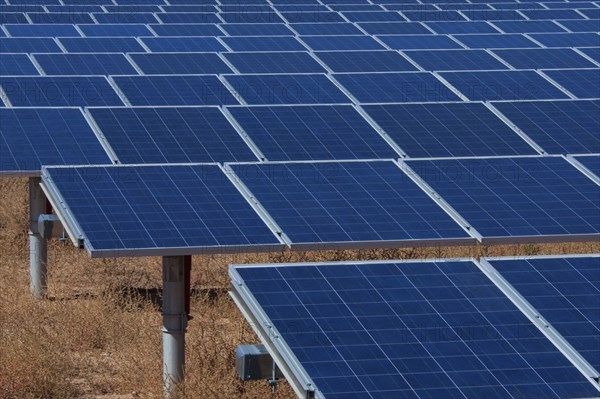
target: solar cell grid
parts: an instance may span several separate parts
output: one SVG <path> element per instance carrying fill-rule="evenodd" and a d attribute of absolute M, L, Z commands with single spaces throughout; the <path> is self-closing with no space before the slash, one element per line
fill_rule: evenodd
<path fill-rule="evenodd" d="M 471 35 L 456 35 L 453 37 L 471 49 L 517 48 L 539 48 L 540 46 L 525 36 L 520 34 L 475 34 Z"/>
<path fill-rule="evenodd" d="M 305 51 L 308 49 L 295 38 L 287 36 L 263 36 L 243 37 L 222 37 L 223 42 L 234 51 Z"/>
<path fill-rule="evenodd" d="M 5 24 L 28 24 L 29 22 L 27 18 L 24 13 L 20 12 L 1 12 L 0 15 L 0 23 Z"/>
<path fill-rule="evenodd" d="M 390 261 L 367 263 L 232 266 L 229 274 L 239 285 L 235 290 L 245 303 L 250 295 L 264 316 L 256 316 L 257 324 L 267 323 L 273 327 L 320 393 L 326 398 L 442 398 L 508 397 L 519 398 L 545 397 L 562 398 L 597 395 L 596 390 L 583 376 L 473 263 L 468 261 L 410 263 Z"/>
<path fill-rule="evenodd" d="M 214 24 L 154 24 L 148 26 L 159 36 L 176 36 L 181 37 L 188 36 L 192 37 L 199 36 L 218 36 L 224 33 Z"/>
<path fill-rule="evenodd" d="M 418 69 L 397 52 L 391 51 L 336 51 L 332 52 L 316 52 L 315 55 L 322 61 L 334 72 L 390 72 L 415 71 Z"/>
<path fill-rule="evenodd" d="M 436 204 L 391 161 L 383 162 L 287 163 L 230 165 L 235 172 L 290 239 L 293 247 L 334 245 L 338 248 L 345 243 L 354 246 L 366 245 L 370 242 L 385 242 L 389 245 L 419 241 L 436 242 L 448 240 L 471 240 L 462 228 Z"/>
<path fill-rule="evenodd" d="M 465 21 L 466 19 L 459 13 L 453 10 L 446 10 L 442 11 L 404 11 L 403 14 L 409 21 Z"/>
<path fill-rule="evenodd" d="M 432 32 L 420 23 L 414 22 L 402 22 L 398 23 L 390 22 L 370 22 L 366 23 L 359 23 L 358 25 L 363 29 L 370 34 L 375 35 L 425 35 L 431 34 Z"/>
<path fill-rule="evenodd" d="M 594 20 L 561 20 L 560 24 L 565 27 L 572 32 L 596 32 L 600 31 L 600 22 L 599 18 Z"/>
<path fill-rule="evenodd" d="M 267 23 L 269 24 L 257 23 L 244 24 L 240 23 L 228 23 L 226 24 L 220 24 L 221 28 L 231 36 L 293 36 L 294 34 L 285 24 Z"/>
<path fill-rule="evenodd" d="M 552 49 L 523 49 L 497 50 L 493 52 L 517 69 L 533 69 L 556 68 L 584 68 L 595 67 L 596 65 L 581 56 L 571 49 L 563 49 L 556 48 Z"/>
<path fill-rule="evenodd" d="M 398 155 L 360 114 L 352 106 L 302 106 L 264 107 L 231 107 L 227 108 L 244 131 L 253 141 L 269 161 L 278 161 L 319 160 L 396 158 Z"/>
<path fill-rule="evenodd" d="M 96 21 L 101 24 L 105 23 L 108 24 L 130 24 L 134 23 L 147 24 L 154 24 L 160 22 L 153 13 L 135 12 L 123 12 L 119 13 L 94 13 L 93 15 Z"/>
<path fill-rule="evenodd" d="M 489 24 L 485 22 L 428 22 L 425 24 L 439 34 L 461 34 L 484 33 L 499 33 L 499 31 Z"/>
<path fill-rule="evenodd" d="M 508 33 L 518 33 L 563 32 L 567 31 L 552 21 L 537 21 L 533 20 L 523 21 L 514 21 L 510 20 L 508 21 L 493 21 L 493 25 L 497 27 L 502 31 Z"/>
<path fill-rule="evenodd" d="M 141 24 L 84 24 L 78 26 L 86 37 L 124 37 L 129 36 L 133 37 L 146 36 L 154 36 L 146 26 Z"/>
<path fill-rule="evenodd" d="M 35 59 L 47 75 L 126 75 L 137 74 L 136 70 L 129 62 L 123 54 L 102 53 L 96 54 L 34 54 Z"/>
<path fill-rule="evenodd" d="M 93 37 L 89 38 L 60 38 L 58 39 L 62 46 L 70 53 L 104 53 L 133 52 L 144 52 L 145 50 L 135 38 L 127 37 Z"/>
<path fill-rule="evenodd" d="M 558 34 L 548 33 L 541 33 L 537 34 L 531 34 L 530 37 L 543 45 L 547 47 L 596 47 L 600 46 L 600 35 L 593 33 L 562 33 Z"/>
<path fill-rule="evenodd" d="M 72 10 L 70 12 L 64 13 L 29 13 L 27 14 L 29 18 L 33 24 L 74 24 L 95 23 L 88 13 L 78 13 Z"/>
<path fill-rule="evenodd" d="M 439 35 L 390 35 L 388 36 L 376 36 L 384 43 L 391 48 L 398 50 L 425 49 L 460 49 L 464 47 L 447 36 Z"/>
<path fill-rule="evenodd" d="M 81 37 L 80 33 L 75 28 L 73 25 L 55 24 L 44 25 L 22 24 L 17 25 L 5 24 L 4 28 L 9 32 L 12 37 L 29 37 L 33 38 L 38 37 Z"/>
<path fill-rule="evenodd" d="M 62 51 L 55 41 L 51 38 L 6 38 L 2 37 L 0 40 L 0 54 L 11 53 L 53 52 L 60 53 Z"/>
<path fill-rule="evenodd" d="M 224 57 L 241 73 L 318 73 L 325 72 L 325 69 L 312 57 L 306 52 L 270 52 L 248 53 L 237 52 L 239 53 L 223 53 Z"/>
<path fill-rule="evenodd" d="M 484 50 L 422 50 L 420 51 L 406 51 L 405 54 L 414 61 L 426 71 L 444 71 L 467 70 L 498 70 L 507 69 L 509 68 Z"/>
<path fill-rule="evenodd" d="M 349 21 L 354 22 L 394 22 L 407 21 L 401 14 L 391 11 L 346 11 L 341 14 Z"/>
<path fill-rule="evenodd" d="M 211 52 L 228 51 L 215 37 L 156 37 L 154 38 L 142 38 L 141 41 L 153 52 Z"/>
<path fill-rule="evenodd" d="M 362 35 L 363 36 L 351 36 L 301 36 L 300 39 L 309 46 L 312 50 L 316 51 L 339 50 L 381 50 L 385 49 L 383 46 L 371 37 Z"/>
<path fill-rule="evenodd" d="M 1 54 L 2 62 L 0 65 L 0 75 L 39 75 L 38 71 L 27 55 L 23 54 Z"/>
<path fill-rule="evenodd" d="M 155 54 L 147 53 L 135 54 L 131 53 L 130 57 L 143 72 L 145 74 L 183 75 L 186 74 L 214 74 L 231 73 L 232 71 L 221 59 L 216 53 L 163 53 Z"/>
<path fill-rule="evenodd" d="M 325 36 L 350 35 L 359 35 L 363 32 L 357 28 L 356 25 L 349 23 L 297 23 L 295 24 L 289 24 L 289 27 L 295 31 L 300 35 L 308 36 L 312 35 Z"/>
<path fill-rule="evenodd" d="M 600 69 L 570 69 L 566 70 L 547 70 L 543 72 L 578 98 L 600 98 Z"/>

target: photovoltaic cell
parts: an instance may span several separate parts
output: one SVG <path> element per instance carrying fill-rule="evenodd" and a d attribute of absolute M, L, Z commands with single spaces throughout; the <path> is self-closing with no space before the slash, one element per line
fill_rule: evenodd
<path fill-rule="evenodd" d="M 187 36 L 191 37 L 200 36 L 218 36 L 224 33 L 214 24 L 154 24 L 149 27 L 159 36 L 172 36 L 183 37 Z"/>
<path fill-rule="evenodd" d="M 409 21 L 464 21 L 466 20 L 461 14 L 456 11 L 452 10 L 446 10 L 442 11 L 404 11 L 403 14 L 407 17 Z"/>
<path fill-rule="evenodd" d="M 314 54 L 329 67 L 334 72 L 391 72 L 414 71 L 418 69 L 397 52 L 393 51 L 335 51 L 333 52 L 317 52 Z"/>
<path fill-rule="evenodd" d="M 145 74 L 172 74 L 176 75 L 189 74 L 214 74 L 231 73 L 233 72 L 221 59 L 216 53 L 162 53 L 158 54 L 144 53 L 139 54 L 129 54 L 133 60 Z"/>
<path fill-rule="evenodd" d="M 595 47 L 591 48 L 584 48 L 578 49 L 582 52 L 595 61 L 599 63 L 600 63 L 600 47 Z"/>
<path fill-rule="evenodd" d="M 468 47 L 474 49 L 513 48 L 539 48 L 540 46 L 527 38 L 526 36 L 519 34 L 467 34 L 465 35 L 455 35 L 454 37 Z"/>
<path fill-rule="evenodd" d="M 453 22 L 442 21 L 438 22 L 428 22 L 425 24 L 439 34 L 464 34 L 487 33 L 499 33 L 499 31 L 489 24 L 485 22 L 463 22 L 459 21 Z"/>
<path fill-rule="evenodd" d="M 154 38 L 141 38 L 142 42 L 153 52 L 215 52 L 226 51 L 226 49 L 216 38 L 212 37 L 156 37 Z"/>
<path fill-rule="evenodd" d="M 578 98 L 600 98 L 600 69 L 569 69 L 567 70 L 548 70 L 543 72 Z"/>
<path fill-rule="evenodd" d="M 517 101 L 522 100 L 545 99 L 560 99 L 569 98 L 566 94 L 543 77 L 534 71 L 478 71 L 476 72 L 442 72 L 441 75 L 451 84 L 470 100 L 476 101 L 507 100 Z"/>
<path fill-rule="evenodd" d="M 244 23 L 229 23 L 225 24 L 220 24 L 221 28 L 227 32 L 231 36 L 291 36 L 295 34 L 285 25 L 283 24 L 267 23 L 269 24 L 255 23 L 246 24 Z"/>
<path fill-rule="evenodd" d="M 357 74 L 336 74 L 332 76 L 339 82 L 361 103 L 382 103 L 405 102 L 434 102 L 460 100 L 457 96 L 441 82 L 432 75 L 428 73 L 414 72 L 416 73 L 379 73 Z"/>
<path fill-rule="evenodd" d="M 413 262 L 389 261 L 357 264 L 348 263 L 239 266 L 230 267 L 230 276 L 240 284 L 234 291 L 246 290 L 263 315 L 257 318 L 259 324 L 272 326 L 278 340 L 285 344 L 321 395 L 328 398 L 562 398 L 597 396 L 596 389 L 471 261 L 433 262 Z M 272 335 L 263 335 L 263 340 L 272 341 Z"/>
<path fill-rule="evenodd" d="M 0 77 L 0 84 L 12 106 L 95 106 L 102 106 L 123 105 L 122 101 L 106 79 L 102 77 L 41 77 Z"/>
<path fill-rule="evenodd" d="M 493 104 L 499 110 L 513 123 L 548 153 L 555 154 L 600 153 L 600 121 L 597 116 L 600 112 L 600 101 L 550 101 L 528 102 L 502 102 Z"/>
<path fill-rule="evenodd" d="M 508 20 L 510 21 L 493 21 L 493 25 L 494 25 L 504 32 L 509 33 L 528 33 L 565 32 L 565 30 L 557 24 L 552 21 L 514 21 Z"/>
<path fill-rule="evenodd" d="M 229 107 L 228 110 L 269 161 L 323 160 L 396 158 L 398 155 L 360 114 L 352 106 L 309 106 L 261 107 Z"/>
<path fill-rule="evenodd" d="M 575 156 L 575 159 L 598 177 L 600 178 L 600 155 L 593 155 L 589 156 Z"/>
<path fill-rule="evenodd" d="M 97 54 L 36 54 L 34 57 L 47 75 L 124 75 L 137 74 L 136 70 L 129 62 L 123 54 L 105 53 Z"/>
<path fill-rule="evenodd" d="M 483 236 L 484 240 L 494 241 L 498 239 L 524 237 L 528 239 L 543 236 L 547 239 L 551 236 L 571 239 L 577 236 L 597 237 L 600 232 L 600 205 L 597 200 L 600 195 L 600 187 L 561 157 L 546 157 L 467 159 L 405 161 L 409 166 Z"/>
<path fill-rule="evenodd" d="M 153 36 L 146 26 L 141 24 L 86 24 L 77 26 L 84 33 L 86 37 L 124 37 L 129 36 L 134 37 Z"/>
<path fill-rule="evenodd" d="M 463 48 L 461 45 L 447 36 L 439 35 L 391 35 L 389 36 L 378 36 L 379 39 L 391 48 L 398 50 L 425 49 L 459 49 Z"/>
<path fill-rule="evenodd" d="M 598 272 L 600 265 L 600 258 L 596 256 L 584 256 L 580 257 L 535 257 L 527 259 L 509 259 L 489 260 L 492 265 L 516 290 L 520 294 L 595 368 L 600 370 L 600 303 L 592 298 L 600 298 L 600 276 Z"/>
<path fill-rule="evenodd" d="M 327 36 L 350 35 L 360 35 L 364 33 L 354 25 L 355 24 L 338 22 L 339 23 L 304 23 L 290 24 L 289 26 L 300 35 L 307 36 L 315 35 L 316 36 Z"/>
<path fill-rule="evenodd" d="M 23 53 L 46 52 L 63 52 L 52 38 L 8 38 L 2 37 L 0 40 L 0 54 L 11 53 Z"/>
<path fill-rule="evenodd" d="M 531 34 L 531 38 L 537 41 L 547 47 L 596 47 L 600 46 L 600 35 L 593 33 L 541 33 L 539 34 Z"/>
<path fill-rule="evenodd" d="M 193 13 L 160 13 L 154 14 L 159 18 L 161 22 L 166 24 L 189 23 L 199 23 L 203 24 L 208 23 L 217 23 L 222 22 L 216 14 L 212 13 Z M 158 21 L 151 21 L 147 23 L 154 23 Z"/>
<path fill-rule="evenodd" d="M 345 18 L 351 22 L 395 22 L 406 21 L 406 19 L 400 14 L 396 12 L 384 11 L 348 11 L 341 13 Z"/>
<path fill-rule="evenodd" d="M 571 49 L 563 48 L 550 48 L 546 49 L 522 49 L 500 50 L 494 50 L 494 53 L 499 56 L 505 61 L 517 69 L 539 69 L 570 68 L 584 68 L 595 67 L 596 65 L 581 56 Z"/>
<path fill-rule="evenodd" d="M 39 173 L 42 165 L 56 165 L 107 164 L 111 162 L 80 110 L 72 108 L 36 108 L 1 108 L 0 116 L 0 172 L 34 172 Z"/>
<path fill-rule="evenodd" d="M 120 76 L 113 79 L 132 105 L 148 106 L 177 105 L 215 105 L 238 104 L 235 98 L 219 80 L 215 75 L 193 76 L 155 75 L 153 76 Z"/>
<path fill-rule="evenodd" d="M 284 23 L 283 19 L 274 11 L 266 12 L 260 12 L 242 11 L 244 12 L 220 13 L 220 17 L 227 23 Z"/>
<path fill-rule="evenodd" d="M 303 36 L 299 38 L 309 46 L 309 47 L 315 51 L 340 50 L 383 50 L 385 48 L 371 37 L 362 35 L 364 36 Z"/>
<path fill-rule="evenodd" d="M 69 53 L 95 53 L 144 52 L 145 50 L 136 40 L 135 38 L 127 37 L 93 37 L 89 38 L 60 38 L 59 41 Z"/>
<path fill-rule="evenodd" d="M 40 75 L 36 68 L 27 55 L 23 54 L 1 54 L 2 62 L 0 65 L 0 75 Z"/>
<path fill-rule="evenodd" d="M 27 13 L 33 24 L 85 24 L 94 23 L 94 22 L 88 13 L 80 13 L 73 10 L 68 11 L 70 12 L 46 13 Z"/>
<path fill-rule="evenodd" d="M 241 73 L 317 73 L 326 72 L 324 68 L 313 58 L 306 52 L 272 52 L 240 53 L 224 53 L 224 57 Z"/>
<path fill-rule="evenodd" d="M 129 108 L 90 108 L 90 113 L 122 163 L 134 164 L 141 163 L 187 163 L 241 161 L 253 161 L 257 159 L 241 137 L 216 106 L 199 108 L 194 107 L 176 108 L 169 107 L 147 108 Z"/>
<path fill-rule="evenodd" d="M 363 23 L 357 24 L 368 33 L 374 35 L 430 35 L 432 32 L 420 23 L 414 22 L 402 22 L 398 23 L 390 22 L 371 22 L 367 23 Z"/>
<path fill-rule="evenodd" d="M 160 22 L 156 19 L 155 14 L 144 12 L 117 12 L 115 13 L 97 13 L 93 14 L 95 19 L 97 20 L 99 24 L 154 24 Z"/>
<path fill-rule="evenodd" d="M 308 50 L 294 37 L 274 36 L 253 37 L 223 37 L 222 39 L 228 47 L 235 51 L 304 51 Z"/>
<path fill-rule="evenodd" d="M 563 20 L 559 22 L 572 32 L 596 32 L 600 31 L 600 19 L 595 19 L 593 20 Z"/>
<path fill-rule="evenodd" d="M 279 242 L 217 165 L 164 166 L 144 166 L 69 168 L 49 168 L 44 171 L 44 178 L 56 187 L 79 224 L 85 236 L 86 248 L 92 253 L 104 250 L 111 256 L 116 252 L 122 254 L 132 253 L 137 254 L 144 250 L 148 253 L 172 254 L 205 252 L 211 248 L 222 250 L 226 247 L 270 246 L 277 247 Z"/>
<path fill-rule="evenodd" d="M 382 129 L 411 157 L 452 157 L 475 156 L 522 155 L 538 154 L 522 139 L 507 125 L 481 103 L 446 103 L 444 104 L 416 104 L 372 105 L 364 106 L 365 110 Z"/>
<path fill-rule="evenodd" d="M 80 37 L 80 34 L 73 25 L 53 24 L 46 25 L 20 24 L 14 25 L 6 24 L 5 27 L 12 37 L 32 37 L 30 38 L 39 37 Z"/>
<path fill-rule="evenodd" d="M 320 104 L 349 103 L 350 101 L 325 75 L 318 74 L 306 75 L 226 75 L 226 79 L 241 98 L 249 104 Z"/>
<path fill-rule="evenodd" d="M 481 50 L 422 50 L 420 51 L 407 51 L 405 54 L 427 71 L 478 70 L 496 70 L 507 69 L 509 68 L 485 51 Z"/>

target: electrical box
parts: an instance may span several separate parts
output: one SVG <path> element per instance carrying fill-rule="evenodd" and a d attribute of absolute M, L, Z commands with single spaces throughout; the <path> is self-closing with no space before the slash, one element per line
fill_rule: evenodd
<path fill-rule="evenodd" d="M 57 238 L 61 238 L 64 234 L 62 225 L 57 215 L 53 214 L 43 214 L 39 216 L 37 229 L 39 234 L 46 239 Z"/>
<path fill-rule="evenodd" d="M 236 368 L 239 376 L 242 381 L 259 380 L 273 380 L 273 369 L 275 366 L 275 378 L 277 379 L 284 378 L 280 371 L 276 366 L 272 358 L 266 349 L 264 345 L 239 345 L 236 350 Z"/>

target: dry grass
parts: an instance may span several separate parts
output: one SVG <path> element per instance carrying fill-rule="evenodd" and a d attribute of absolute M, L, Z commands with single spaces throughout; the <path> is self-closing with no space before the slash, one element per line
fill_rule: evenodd
<path fill-rule="evenodd" d="M 49 250 L 49 301 L 34 301 L 28 293 L 27 194 L 27 179 L 1 179 L 0 184 L 0 399 L 19 398 L 143 398 L 161 397 L 161 319 L 158 310 L 161 282 L 160 258 L 148 258 L 107 260 L 90 260 L 83 251 L 77 251 L 67 242 L 52 241 Z M 600 252 L 600 243 L 480 247 L 428 248 L 378 251 L 332 251 L 313 253 L 284 253 L 193 257 L 192 282 L 195 295 L 192 301 L 192 316 L 187 335 L 187 374 L 181 397 L 194 398 L 266 398 L 272 395 L 266 382 L 241 383 L 237 378 L 234 368 L 234 351 L 238 344 L 256 342 L 256 338 L 226 293 L 228 285 L 227 268 L 228 263 L 254 263 L 265 262 L 477 256 L 482 255 L 525 255 Z M 273 398 L 285 398 L 294 396 L 285 382 Z"/>

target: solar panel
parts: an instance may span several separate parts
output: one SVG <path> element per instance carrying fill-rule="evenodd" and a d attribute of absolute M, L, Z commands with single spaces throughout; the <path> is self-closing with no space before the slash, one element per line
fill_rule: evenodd
<path fill-rule="evenodd" d="M 280 12 L 281 16 L 285 18 L 288 23 L 309 23 L 328 22 L 326 23 L 335 22 L 346 22 L 339 14 L 334 12 L 318 11 L 311 11 L 305 12 L 291 11 L 289 12 Z"/>
<path fill-rule="evenodd" d="M 315 55 L 329 67 L 334 72 L 391 72 L 414 71 L 418 69 L 397 52 L 393 51 L 334 51 L 330 52 L 316 52 Z"/>
<path fill-rule="evenodd" d="M 348 35 L 344 36 L 303 36 L 299 38 L 313 50 L 316 51 L 339 50 L 381 50 L 385 49 L 382 45 L 372 38 L 368 36 L 351 36 Z"/>
<path fill-rule="evenodd" d="M 509 100 L 513 101 L 539 99 L 560 99 L 569 98 L 566 94 L 543 77 L 534 71 L 478 71 L 476 72 L 442 72 L 441 75 L 445 79 L 470 100 L 477 101 L 483 100 L 487 101 L 496 100 Z"/>
<path fill-rule="evenodd" d="M 495 107 L 501 111 L 507 118 L 532 139 L 547 153 L 562 154 L 593 153 L 600 153 L 600 121 L 597 116 L 600 112 L 600 101 L 539 101 L 537 102 L 504 102 L 494 103 Z"/>
<path fill-rule="evenodd" d="M 130 36 L 134 37 L 153 36 L 152 32 L 150 32 L 146 26 L 141 24 L 84 24 L 77 27 L 84 33 L 86 37 L 120 37 Z"/>
<path fill-rule="evenodd" d="M 425 70 L 430 71 L 475 70 L 496 70 L 507 69 L 509 68 L 484 50 L 422 50 L 420 51 L 406 51 L 405 54 L 419 65 Z"/>
<path fill-rule="evenodd" d="M 429 35 L 433 33 L 422 24 L 415 22 L 404 22 L 400 23 L 388 22 L 372 22 L 368 23 L 360 23 L 357 25 L 368 33 L 374 35 Z"/>
<path fill-rule="evenodd" d="M 573 157 L 580 163 L 593 173 L 600 178 L 600 155 L 582 155 Z"/>
<path fill-rule="evenodd" d="M 30 173 L 39 174 L 42 165 L 99 164 L 107 164 L 111 162 L 80 110 L 73 108 L 1 108 L 0 113 L 0 166 L 0 174 L 9 172 Z"/>
<path fill-rule="evenodd" d="M 520 12 L 531 20 L 549 20 L 572 19 L 583 19 L 581 14 L 575 10 L 561 9 L 548 10 L 542 9 L 536 10 L 524 10 Z M 585 14 L 585 10 L 581 12 Z"/>
<path fill-rule="evenodd" d="M 221 59 L 216 53 L 162 53 L 158 54 L 144 53 L 140 54 L 130 54 L 131 59 L 137 64 L 144 74 L 173 74 L 177 75 L 188 74 L 215 74 L 230 73 L 234 72 Z"/>
<path fill-rule="evenodd" d="M 348 162 L 251 164 L 229 165 L 290 239 L 292 247 L 303 248 L 323 248 L 332 246 L 338 249 L 347 245 L 352 247 L 369 246 L 369 242 L 377 242 L 377 247 L 404 245 L 411 245 L 417 242 L 427 243 L 461 241 L 470 242 L 469 235 L 391 161 L 383 162 Z"/>
<path fill-rule="evenodd" d="M 204 13 L 186 12 L 184 13 L 157 13 L 155 14 L 159 19 L 162 23 L 168 24 L 187 23 L 219 23 L 223 21 L 214 13 Z M 153 23 L 157 21 L 152 21 Z"/>
<path fill-rule="evenodd" d="M 600 63 L 600 47 L 594 47 L 592 48 L 583 48 L 579 49 L 580 51 L 598 63 Z"/>
<path fill-rule="evenodd" d="M 595 47 L 600 46 L 600 35 L 593 33 L 564 33 L 558 34 L 545 33 L 541 34 L 533 34 L 529 36 L 546 47 Z"/>
<path fill-rule="evenodd" d="M 532 41 L 526 36 L 519 34 L 469 34 L 465 35 L 455 35 L 454 38 L 458 40 L 468 47 L 474 49 L 514 48 L 539 48 L 540 46 Z"/>
<path fill-rule="evenodd" d="M 1 54 L 2 62 L 0 65 L 0 75 L 40 75 L 36 68 L 27 55 L 23 54 Z"/>
<path fill-rule="evenodd" d="M 415 72 L 413 73 L 377 73 L 355 74 L 333 74 L 334 78 L 339 82 L 361 103 L 382 103 L 405 102 L 434 102 L 460 100 L 457 96 L 441 82 L 432 75 L 428 73 Z"/>
<path fill-rule="evenodd" d="M 238 104 L 236 100 L 215 75 L 195 76 L 154 75 L 156 76 L 124 76 L 114 77 L 114 80 L 129 101 L 131 105 L 150 106 L 173 105 L 215 105 Z"/>
<path fill-rule="evenodd" d="M 600 205 L 597 200 L 600 193 L 600 187 L 561 157 L 539 157 L 460 159 L 405 161 L 429 186 L 458 212 L 483 238 L 483 242 L 513 241 L 526 240 L 573 240 L 598 239 L 600 231 Z"/>
<path fill-rule="evenodd" d="M 28 24 L 29 22 L 24 13 L 20 12 L 4 12 L 0 13 L 0 23 L 5 24 Z"/>
<path fill-rule="evenodd" d="M 388 261 L 380 262 L 265 265 L 236 265 L 230 267 L 234 299 L 261 333 L 267 325 L 271 333 L 261 334 L 261 339 L 274 353 L 284 353 L 285 366 L 297 379 L 292 380 L 299 392 L 309 389 L 316 390 L 315 397 L 340 398 L 502 398 L 566 398 L 596 396 L 598 391 L 490 280 L 471 261 L 422 262 Z"/>
<path fill-rule="evenodd" d="M 596 32 L 600 31 L 600 20 L 597 19 L 593 20 L 563 20 L 559 22 L 572 32 Z"/>
<path fill-rule="evenodd" d="M 206 253 L 212 251 L 276 249 L 281 247 L 276 237 L 216 164 L 206 165 L 180 165 L 54 168 L 45 168 L 43 172 L 44 184 L 63 201 L 61 211 L 70 213 L 78 223 L 87 249 L 91 256 L 115 256 L 172 255 L 198 253 Z"/>
<path fill-rule="evenodd" d="M 147 24 L 153 24 L 159 22 L 153 13 L 139 12 L 140 11 L 136 12 L 96 13 L 95 12 L 94 17 L 98 23 L 103 24 L 103 23 L 110 24 L 130 24 L 134 23 Z"/>
<path fill-rule="evenodd" d="M 569 69 L 567 70 L 548 70 L 543 72 L 578 98 L 600 98 L 600 69 Z"/>
<path fill-rule="evenodd" d="M 29 13 L 27 14 L 33 24 L 75 24 L 94 23 L 94 21 L 88 13 L 80 13 L 73 10 L 69 10 L 69 12 L 47 13 L 44 12 L 40 13 Z"/>
<path fill-rule="evenodd" d="M 45 52 L 63 52 L 52 38 L 8 38 L 2 37 L 0 40 L 0 54 L 11 53 L 22 53 Z"/>
<path fill-rule="evenodd" d="M 326 71 L 317 61 L 306 52 L 271 52 L 243 53 L 223 53 L 224 57 L 241 73 L 320 73 Z"/>
<path fill-rule="evenodd" d="M 141 41 L 153 52 L 215 52 L 226 51 L 226 48 L 214 37 L 157 37 L 153 38 L 142 38 Z"/>
<path fill-rule="evenodd" d="M 285 24 L 267 23 L 228 23 L 226 24 L 220 24 L 221 28 L 227 32 L 231 36 L 284 36 L 288 35 L 293 36 L 294 34 Z"/>
<path fill-rule="evenodd" d="M 499 33 L 499 31 L 489 24 L 485 22 L 464 22 L 458 21 L 454 22 L 443 21 L 439 22 L 428 22 L 425 24 L 439 34 L 463 34 L 486 33 Z"/>
<path fill-rule="evenodd" d="M 518 33 L 563 32 L 567 31 L 561 27 L 557 24 L 552 21 L 514 21 L 508 20 L 510 21 L 494 21 L 493 25 L 497 27 L 502 31 L 508 33 Z"/>
<path fill-rule="evenodd" d="M 444 103 L 440 104 L 416 104 L 372 105 L 364 106 L 365 110 L 373 119 L 402 149 L 409 157 L 452 157 L 477 156 L 522 155 L 538 154 L 535 150 L 522 139 L 507 125 L 481 103 Z"/>
<path fill-rule="evenodd" d="M 21 24 L 13 25 L 8 24 L 3 25 L 13 38 L 14 37 L 80 37 L 80 34 L 73 25 L 52 24 L 46 25 Z"/>
<path fill-rule="evenodd" d="M 127 37 L 89 37 L 84 38 L 60 38 L 59 41 L 66 50 L 71 53 L 105 53 L 144 52 L 145 50 L 135 38 Z"/>
<path fill-rule="evenodd" d="M 218 36 L 224 33 L 214 24 L 154 24 L 148 26 L 159 36 L 174 36 L 183 37 L 188 36 L 192 37 L 197 36 Z"/>
<path fill-rule="evenodd" d="M 446 10 L 442 11 L 404 11 L 403 14 L 407 17 L 409 21 L 465 21 L 466 19 L 459 13 L 455 11 L 451 10 Z"/>
<path fill-rule="evenodd" d="M 243 11 L 245 12 L 224 13 L 220 13 L 220 17 L 227 23 L 283 23 L 285 22 L 278 14 L 273 11 L 267 12 L 259 12 Z"/>
<path fill-rule="evenodd" d="M 396 12 L 384 11 L 378 10 L 380 11 L 345 11 L 341 15 L 351 22 L 395 22 L 406 21 L 406 19 L 400 14 Z"/>
<path fill-rule="evenodd" d="M 599 256 L 582 256 L 570 257 L 539 257 L 512 259 L 502 258 L 489 260 L 490 264 L 540 313 L 593 367 L 600 371 L 600 302 L 589 299 L 600 297 L 600 275 L 598 271 L 600 260 Z"/>
<path fill-rule="evenodd" d="M 391 48 L 398 50 L 425 49 L 459 49 L 463 48 L 459 43 L 451 39 L 450 37 L 441 35 L 392 35 L 388 36 L 378 36 L 379 39 Z"/>
<path fill-rule="evenodd" d="M 505 61 L 517 69 L 543 69 L 566 68 L 584 68 L 595 67 L 596 65 L 581 56 L 571 49 L 563 48 L 552 48 L 548 49 L 522 49 L 500 50 L 494 50 L 494 53 L 501 57 Z"/>
<path fill-rule="evenodd" d="M 106 79 L 102 77 L 90 77 L 78 76 L 76 77 L 0 77 L 0 84 L 8 100 L 14 106 L 66 106 L 123 105 L 122 101 Z"/>
<path fill-rule="evenodd" d="M 231 107 L 227 108 L 244 131 L 258 147 L 269 161 L 359 159 L 396 158 L 398 154 L 390 146 L 352 106 L 307 106 L 261 107 Z"/>
<path fill-rule="evenodd" d="M 302 23 L 290 24 L 289 27 L 296 31 L 299 35 L 308 36 L 314 35 L 323 36 L 353 35 L 360 35 L 364 33 L 351 23 L 343 23 L 339 22 L 337 23 Z"/>
<path fill-rule="evenodd" d="M 34 58 L 44 71 L 46 75 L 125 75 L 136 74 L 138 73 L 123 54 L 105 53 L 100 53 L 96 54 L 36 54 Z"/>
<path fill-rule="evenodd" d="M 182 163 L 244 161 L 256 161 L 256 157 L 242 138 L 219 110 L 214 107 L 198 108 L 194 107 L 176 108 L 169 107 L 147 108 L 133 108 L 90 108 L 89 111 L 101 131 L 122 163 L 132 164 L 145 163 Z"/>
<path fill-rule="evenodd" d="M 260 37 L 256 36 L 250 37 L 223 37 L 222 41 L 234 51 L 306 51 L 306 49 L 296 38 L 287 36 L 264 36 Z"/>
<path fill-rule="evenodd" d="M 325 75 L 320 74 L 304 75 L 230 75 L 224 76 L 239 96 L 248 104 L 319 104 L 349 103 L 350 101 Z"/>

